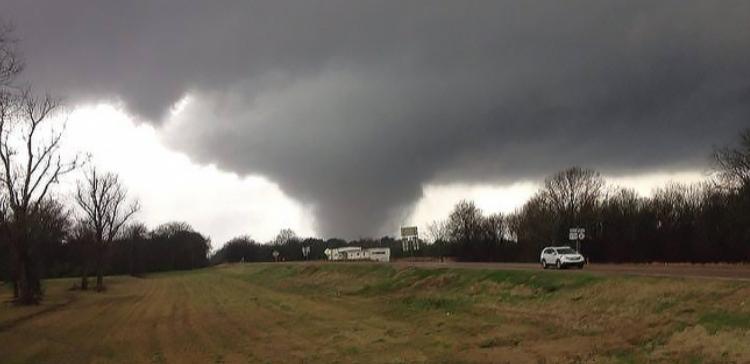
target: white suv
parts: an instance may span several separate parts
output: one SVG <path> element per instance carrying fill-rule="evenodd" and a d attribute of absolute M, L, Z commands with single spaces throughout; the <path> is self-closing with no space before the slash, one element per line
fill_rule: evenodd
<path fill-rule="evenodd" d="M 580 269 L 584 267 L 585 261 L 583 256 L 570 247 L 564 246 L 557 246 L 553 247 L 547 247 L 542 250 L 540 258 L 541 265 L 545 269 L 549 266 L 554 265 L 558 270 L 568 266 L 574 266 Z"/>

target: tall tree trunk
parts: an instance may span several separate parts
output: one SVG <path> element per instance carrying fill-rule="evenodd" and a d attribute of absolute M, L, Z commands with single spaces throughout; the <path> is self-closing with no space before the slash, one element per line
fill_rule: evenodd
<path fill-rule="evenodd" d="M 133 240 L 130 240 L 128 245 L 129 249 L 128 262 L 128 269 L 129 273 L 131 276 L 135 276 L 134 271 L 134 266 L 133 262 L 134 256 L 134 244 Z"/>
<path fill-rule="evenodd" d="M 19 292 L 18 275 L 17 271 L 18 269 L 17 264 L 18 266 L 18 259 L 16 255 L 12 252 L 10 262 L 11 260 L 11 266 L 10 277 L 12 281 L 13 285 L 13 299 L 16 300 L 19 298 Z"/>
<path fill-rule="evenodd" d="M 7 237 L 10 243 L 13 266 L 14 294 L 16 303 L 22 305 L 30 305 L 38 303 L 38 298 L 41 297 L 41 286 L 37 276 L 34 273 L 34 266 L 31 259 L 26 231 L 26 221 L 23 219 L 12 221 Z"/>
<path fill-rule="evenodd" d="M 81 290 L 88 290 L 88 263 L 84 262 L 81 279 Z"/>
<path fill-rule="evenodd" d="M 101 266 L 97 269 L 97 279 L 96 290 L 100 292 L 104 290 L 105 289 L 103 279 L 103 270 Z"/>
<path fill-rule="evenodd" d="M 80 252 L 82 260 L 81 263 L 81 269 L 82 267 L 81 275 L 80 290 L 88 290 L 89 286 L 89 276 L 91 264 L 91 247 L 89 242 L 83 242 L 80 248 Z"/>
<path fill-rule="evenodd" d="M 130 250 L 129 271 L 131 276 L 135 277 L 139 277 L 141 268 L 140 269 L 140 264 L 138 261 L 138 247 L 135 240 L 130 242 Z"/>
<path fill-rule="evenodd" d="M 103 276 L 104 265 L 103 263 L 104 247 L 103 243 L 99 242 L 97 249 L 96 270 L 97 277 L 96 286 L 96 290 L 100 292 L 105 289 L 104 285 Z"/>
<path fill-rule="evenodd" d="M 31 305 L 37 303 L 36 289 L 38 285 L 34 284 L 34 277 L 30 271 L 31 268 L 29 263 L 23 253 L 18 262 L 18 278 L 17 283 L 19 294 L 16 302 L 22 305 Z"/>

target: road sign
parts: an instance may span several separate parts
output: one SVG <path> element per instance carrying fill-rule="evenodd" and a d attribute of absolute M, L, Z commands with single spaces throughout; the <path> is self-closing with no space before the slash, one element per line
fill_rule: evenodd
<path fill-rule="evenodd" d="M 585 228 L 570 228 L 569 233 L 569 240 L 584 240 L 585 238 Z"/>
<path fill-rule="evenodd" d="M 411 250 L 413 252 L 420 249 L 418 235 L 418 227 L 414 226 L 401 227 L 402 247 L 403 251 L 407 251 Z"/>

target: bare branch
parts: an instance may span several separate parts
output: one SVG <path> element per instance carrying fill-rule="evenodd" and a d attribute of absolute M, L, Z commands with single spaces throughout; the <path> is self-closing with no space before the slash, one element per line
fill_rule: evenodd
<path fill-rule="evenodd" d="M 126 207 L 127 194 L 117 175 L 112 173 L 99 174 L 95 167 L 86 173 L 83 181 L 79 181 L 76 193 L 76 201 L 86 215 L 86 219 L 96 232 L 98 243 L 107 245 L 117 237 L 123 225 L 141 209 L 137 201 L 132 203 Z"/>

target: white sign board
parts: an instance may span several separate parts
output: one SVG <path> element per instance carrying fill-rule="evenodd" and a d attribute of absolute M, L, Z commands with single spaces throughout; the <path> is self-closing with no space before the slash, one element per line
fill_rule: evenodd
<path fill-rule="evenodd" d="M 569 240 L 584 240 L 585 238 L 585 229 L 583 228 L 570 228 L 569 233 Z"/>

